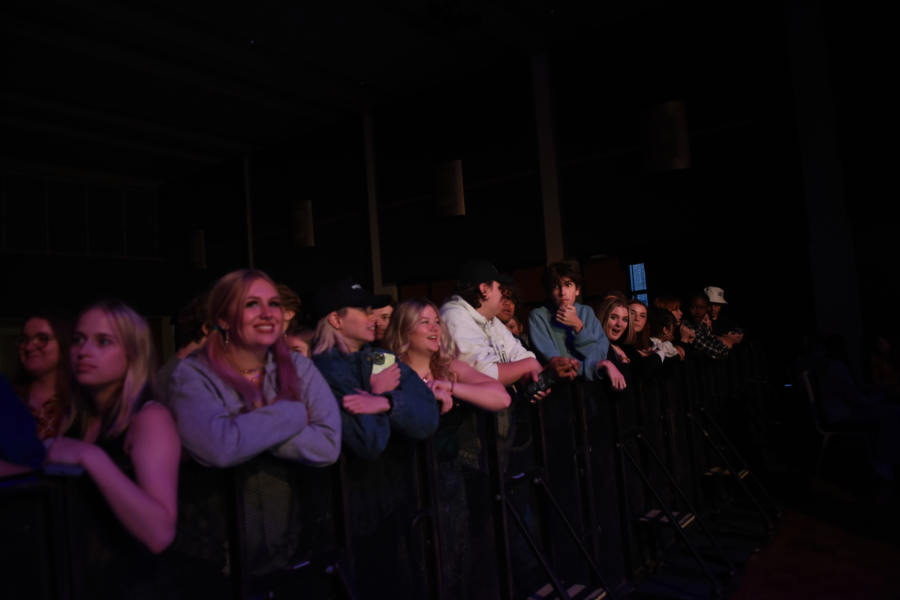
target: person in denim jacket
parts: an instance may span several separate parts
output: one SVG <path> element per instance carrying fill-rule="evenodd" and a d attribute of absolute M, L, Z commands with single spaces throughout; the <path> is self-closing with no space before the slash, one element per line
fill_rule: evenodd
<path fill-rule="evenodd" d="M 440 410 L 437 399 L 429 388 L 413 370 L 396 359 L 393 353 L 369 346 L 375 339 L 375 322 L 372 309 L 387 306 L 390 296 L 371 296 L 349 277 L 321 287 L 316 293 L 315 302 L 320 317 L 313 341 L 313 361 L 330 386 L 341 407 L 342 433 L 345 448 L 360 458 L 371 460 L 378 458 L 387 446 L 392 433 L 398 433 L 413 440 L 424 440 L 437 429 Z"/>

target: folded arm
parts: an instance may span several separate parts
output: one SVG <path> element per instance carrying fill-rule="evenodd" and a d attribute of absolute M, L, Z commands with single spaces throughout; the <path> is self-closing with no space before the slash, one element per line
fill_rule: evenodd
<path fill-rule="evenodd" d="M 282 400 L 249 412 L 233 414 L 226 404 L 225 394 L 237 394 L 228 388 L 219 389 L 209 377 L 193 365 L 182 363 L 174 372 L 168 384 L 167 403 L 174 415 L 182 443 L 191 455 L 203 465 L 223 468 L 239 464 L 290 439 L 306 428 L 308 420 L 307 407 L 301 402 Z"/>

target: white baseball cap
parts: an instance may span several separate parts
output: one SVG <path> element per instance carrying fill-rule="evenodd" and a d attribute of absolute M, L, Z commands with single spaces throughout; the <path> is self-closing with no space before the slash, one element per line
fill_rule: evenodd
<path fill-rule="evenodd" d="M 707 295 L 711 303 L 723 304 L 727 304 L 724 298 L 724 291 L 720 288 L 711 286 L 704 289 L 704 291 Z"/>

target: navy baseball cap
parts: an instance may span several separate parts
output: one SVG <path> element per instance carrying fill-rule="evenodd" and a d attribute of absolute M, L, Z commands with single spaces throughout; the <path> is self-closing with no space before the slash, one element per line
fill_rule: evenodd
<path fill-rule="evenodd" d="M 313 303 L 315 307 L 317 320 L 333 312 L 349 307 L 364 309 L 371 307 L 375 309 L 387 306 L 393 298 L 389 295 L 374 295 L 370 294 L 351 278 L 347 277 L 323 285 L 316 290 Z"/>

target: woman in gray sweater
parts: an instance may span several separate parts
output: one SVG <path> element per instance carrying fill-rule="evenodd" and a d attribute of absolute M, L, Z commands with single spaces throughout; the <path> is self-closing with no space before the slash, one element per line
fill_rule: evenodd
<path fill-rule="evenodd" d="M 243 270 L 224 275 L 211 291 L 209 301 L 210 320 L 214 325 L 206 346 L 181 362 L 172 374 L 166 390 L 167 403 L 175 415 L 183 446 L 198 463 L 209 466 L 228 467 L 242 463 L 264 452 L 311 466 L 326 466 L 338 460 L 341 446 L 341 419 L 338 406 L 328 384 L 309 359 L 298 353 L 290 353 L 282 339 L 283 315 L 279 293 L 271 279 L 261 271 Z"/>
<path fill-rule="evenodd" d="M 270 278 L 260 271 L 244 270 L 227 274 L 211 289 L 208 314 L 213 327 L 206 345 L 181 361 L 172 374 L 167 387 L 166 400 L 174 415 L 183 447 L 201 466 L 226 468 L 247 463 L 235 471 L 246 523 L 246 569 L 255 576 L 286 568 L 303 559 L 302 535 L 311 539 L 323 533 L 304 525 L 306 511 L 319 511 L 319 507 L 306 504 L 302 491 L 314 475 L 290 462 L 321 468 L 337 461 L 341 448 L 341 416 L 331 389 L 312 362 L 300 353 L 290 353 L 283 340 L 283 314 L 279 292 Z M 216 507 L 221 506 L 221 491 L 215 469 L 190 468 L 190 477 L 183 478 L 179 499 L 183 515 L 174 547 L 192 558 L 191 569 L 206 575 L 186 578 L 188 583 L 199 581 L 224 586 L 228 565 L 225 551 L 226 519 Z M 215 591 L 211 588 L 190 591 L 205 596 Z"/>

